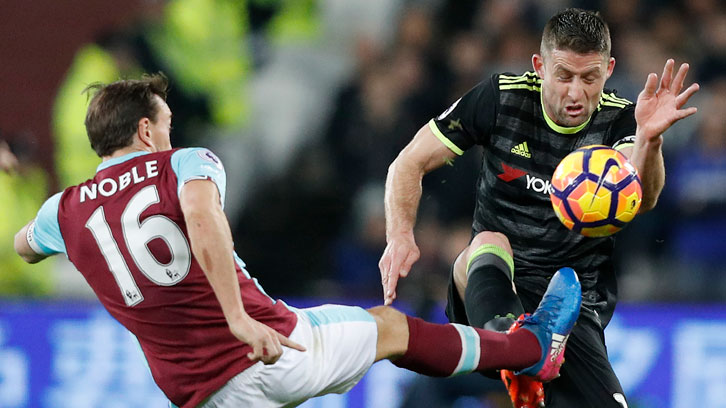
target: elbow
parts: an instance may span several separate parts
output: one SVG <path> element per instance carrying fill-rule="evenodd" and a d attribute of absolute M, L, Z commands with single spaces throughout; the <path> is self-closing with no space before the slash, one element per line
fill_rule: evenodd
<path fill-rule="evenodd" d="M 31 253 L 25 240 L 26 239 L 24 230 L 22 230 L 15 235 L 14 244 L 14 249 L 20 258 L 27 263 L 32 264 L 37 263 L 44 258 L 38 255 L 33 252 Z"/>
<path fill-rule="evenodd" d="M 422 178 L 426 172 L 425 163 L 412 156 L 405 148 L 388 167 L 388 177 L 394 177 L 401 174 L 414 175 L 418 178 Z"/>
<path fill-rule="evenodd" d="M 31 264 L 35 264 L 41 261 L 43 259 L 36 256 L 23 254 L 19 254 L 19 255 L 26 263 Z"/>
<path fill-rule="evenodd" d="M 658 198 L 657 197 L 648 199 L 644 198 L 641 203 L 640 207 L 638 211 L 638 214 L 643 214 L 655 208 L 656 204 L 657 204 Z"/>
<path fill-rule="evenodd" d="M 658 201 L 664 185 L 662 181 L 656 185 L 650 188 L 644 188 L 647 186 L 643 186 L 643 192 L 641 204 L 639 209 L 638 214 L 642 214 L 654 209 Z"/>
<path fill-rule="evenodd" d="M 388 167 L 388 172 L 389 174 L 393 174 L 396 170 L 398 168 L 407 160 L 403 154 L 404 153 L 399 153 L 399 155 L 392 161 Z"/>
<path fill-rule="evenodd" d="M 14 249 L 17 254 L 26 262 L 31 263 L 26 253 L 25 255 L 24 247 L 21 240 L 25 238 L 23 231 L 24 230 L 22 230 L 17 233 L 16 234 L 14 238 Z"/>
<path fill-rule="evenodd" d="M 392 184 L 396 176 L 400 163 L 401 158 L 400 155 L 397 158 L 392 161 L 388 167 L 386 177 L 385 184 L 387 189 L 391 186 L 391 182 Z"/>

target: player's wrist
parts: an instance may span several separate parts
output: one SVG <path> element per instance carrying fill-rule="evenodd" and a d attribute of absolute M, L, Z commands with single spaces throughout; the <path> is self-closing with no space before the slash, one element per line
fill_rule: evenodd
<path fill-rule="evenodd" d="M 237 327 L 242 326 L 249 326 L 253 319 L 243 310 L 235 309 L 236 310 L 229 311 L 225 313 L 225 318 L 227 322 L 230 327 L 235 326 Z"/>
<path fill-rule="evenodd" d="M 388 243 L 394 240 L 401 239 L 406 239 L 413 238 L 413 227 L 404 227 L 402 228 L 398 228 L 394 230 L 388 231 L 386 233 L 386 237 Z"/>
<path fill-rule="evenodd" d="M 645 130 L 640 130 L 636 132 L 635 144 L 645 148 L 658 148 L 662 145 L 663 141 L 663 134 L 658 132 L 652 132 Z"/>

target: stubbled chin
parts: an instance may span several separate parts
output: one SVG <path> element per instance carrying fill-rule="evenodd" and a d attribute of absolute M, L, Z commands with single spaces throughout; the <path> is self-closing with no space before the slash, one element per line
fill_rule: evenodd
<path fill-rule="evenodd" d="M 566 127 L 574 127 L 578 126 L 583 122 L 568 116 L 560 119 L 561 126 Z"/>
<path fill-rule="evenodd" d="M 561 119 L 564 124 L 565 127 L 576 127 L 580 125 L 586 121 L 587 117 L 583 114 L 581 114 L 576 116 L 572 116 L 568 114 L 565 114 Z"/>

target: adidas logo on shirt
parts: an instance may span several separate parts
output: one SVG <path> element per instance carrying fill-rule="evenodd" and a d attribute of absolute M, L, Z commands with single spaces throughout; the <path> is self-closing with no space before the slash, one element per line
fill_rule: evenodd
<path fill-rule="evenodd" d="M 531 154 L 528 148 L 526 140 L 525 142 L 521 143 L 518 145 L 514 146 L 511 150 L 512 153 L 519 155 L 526 158 L 531 158 Z"/>

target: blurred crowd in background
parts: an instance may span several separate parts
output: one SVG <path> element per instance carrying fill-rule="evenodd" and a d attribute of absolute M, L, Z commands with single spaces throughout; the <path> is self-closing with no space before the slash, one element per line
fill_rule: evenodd
<path fill-rule="evenodd" d="M 79 48 L 53 98 L 51 141 L 0 131 L 0 196 L 0 293 L 8 296 L 59 297 L 87 296 L 89 289 L 64 258 L 29 267 L 12 253 L 12 236 L 51 193 L 89 178 L 100 161 L 88 146 L 83 121 L 87 99 L 81 92 L 87 84 L 163 70 L 173 84 L 167 101 L 174 113 L 172 143 L 177 147 L 206 145 L 222 157 L 228 176 L 227 210 L 238 253 L 272 297 L 321 296 L 331 299 L 382 299 L 378 261 L 385 246 L 383 191 L 388 166 L 421 126 L 440 113 L 467 90 L 494 73 L 531 71 L 531 55 L 539 50 L 540 32 L 552 13 L 569 6 L 599 10 L 610 25 L 616 68 L 606 87 L 617 90 L 619 95 L 635 102 L 649 72 L 660 73 L 667 58 L 691 64 L 688 82 L 699 81 L 702 90 L 692 100 L 699 114 L 680 123 L 665 134 L 666 186 L 656 209 L 639 217 L 616 237 L 621 300 L 723 302 L 726 298 L 726 123 L 726 5 L 720 0 L 624 1 L 446 0 L 178 0 L 152 3 L 140 17 L 121 27 L 96 33 L 95 39 Z M 415 234 L 422 256 L 400 287 L 399 298 L 423 316 L 442 307 L 451 263 L 469 239 L 480 153 L 473 149 L 452 164 L 427 175 Z M 52 143 L 53 159 L 37 154 L 37 143 Z"/>

